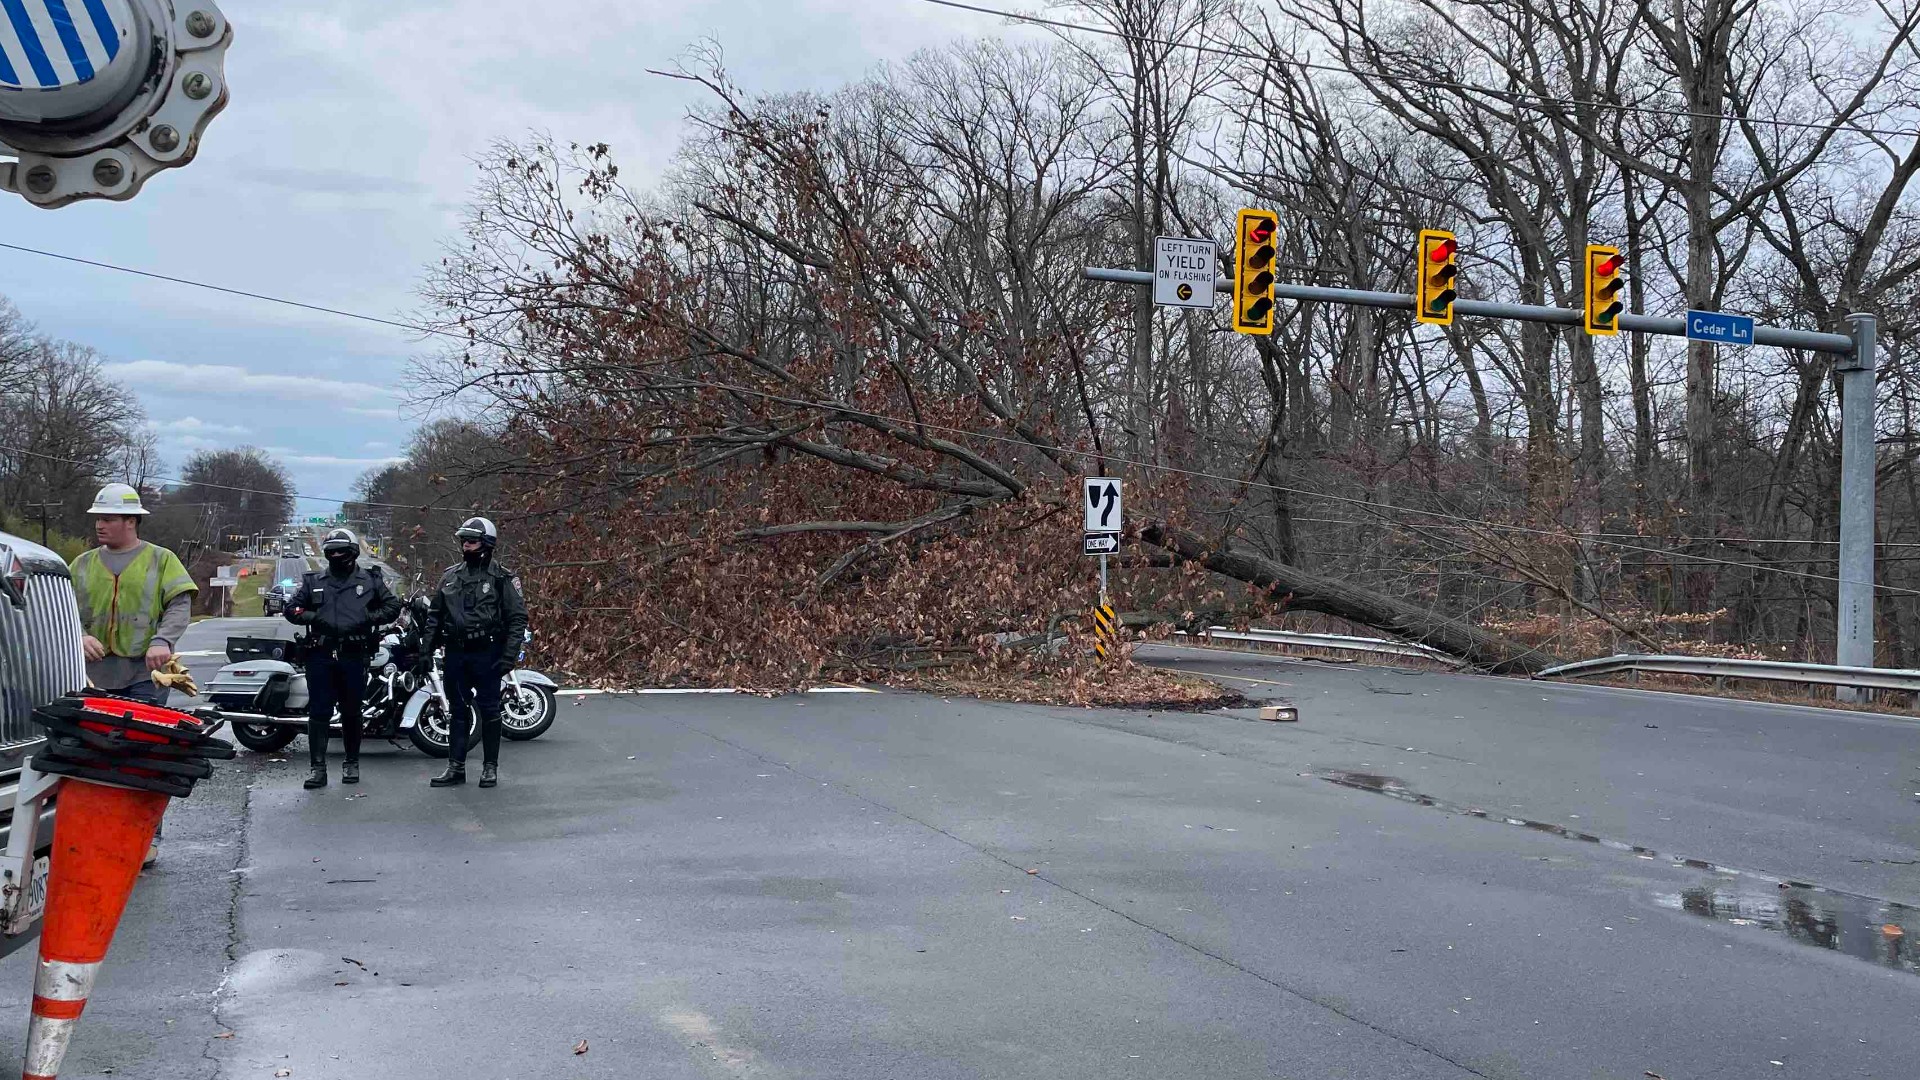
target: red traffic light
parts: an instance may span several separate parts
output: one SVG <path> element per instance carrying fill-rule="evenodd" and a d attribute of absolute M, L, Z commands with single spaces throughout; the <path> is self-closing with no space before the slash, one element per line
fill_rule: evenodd
<path fill-rule="evenodd" d="M 1273 235 L 1275 228 L 1275 221 L 1270 218 L 1259 218 L 1250 222 L 1247 233 L 1248 239 L 1256 243 L 1264 243 Z"/>
<path fill-rule="evenodd" d="M 1432 247 L 1429 251 L 1429 259 L 1434 262 L 1445 262 L 1453 256 L 1457 246 L 1455 240 L 1448 237 Z"/>
<path fill-rule="evenodd" d="M 1617 272 L 1623 259 L 1617 254 L 1603 256 L 1593 266 L 1594 273 L 1604 276 L 1611 275 Z"/>

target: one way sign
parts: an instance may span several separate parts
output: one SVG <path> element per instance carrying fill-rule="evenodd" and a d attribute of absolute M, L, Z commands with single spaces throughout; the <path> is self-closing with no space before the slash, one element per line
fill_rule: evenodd
<path fill-rule="evenodd" d="M 1122 509 L 1121 482 L 1118 478 L 1096 477 L 1083 477 L 1085 524 L 1085 533 L 1119 533 L 1122 528 Z"/>

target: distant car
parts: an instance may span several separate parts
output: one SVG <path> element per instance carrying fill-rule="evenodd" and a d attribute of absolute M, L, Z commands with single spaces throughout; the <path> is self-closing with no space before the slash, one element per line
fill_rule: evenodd
<path fill-rule="evenodd" d="M 16 830 L 14 816 L 25 761 L 43 739 L 30 718 L 34 707 L 86 686 L 85 663 L 80 644 L 82 628 L 68 568 L 54 551 L 0 531 L 0 867 L 28 885 L 23 889 L 8 888 L 9 897 L 0 906 L 0 930 L 0 956 L 31 942 L 37 934 L 39 913 L 44 907 L 46 858 L 52 845 L 52 800 L 41 798 L 33 827 Z"/>

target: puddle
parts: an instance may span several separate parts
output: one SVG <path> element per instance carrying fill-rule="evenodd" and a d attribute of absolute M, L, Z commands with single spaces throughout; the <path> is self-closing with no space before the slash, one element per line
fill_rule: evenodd
<path fill-rule="evenodd" d="M 1656 893 L 1652 900 L 1662 907 L 1726 923 L 1780 933 L 1795 941 L 1920 975 L 1920 945 L 1910 944 L 1920 932 L 1920 908 L 1896 902 L 1656 851 L 1549 822 L 1517 818 L 1473 807 L 1453 805 L 1412 790 L 1395 777 L 1365 772 L 1331 771 L 1314 774 L 1339 786 L 1380 794 L 1418 805 L 1583 842 L 1677 867 L 1720 875 L 1722 880 L 1673 893 Z"/>
<path fill-rule="evenodd" d="M 1920 951 L 1908 943 L 1920 932 L 1920 909 L 1894 902 L 1800 885 L 1762 889 L 1739 887 L 1731 883 L 1690 888 L 1679 893 L 1656 894 L 1654 900 L 1660 906 L 1741 926 L 1757 926 L 1811 946 L 1842 952 L 1856 958 L 1920 975 Z"/>

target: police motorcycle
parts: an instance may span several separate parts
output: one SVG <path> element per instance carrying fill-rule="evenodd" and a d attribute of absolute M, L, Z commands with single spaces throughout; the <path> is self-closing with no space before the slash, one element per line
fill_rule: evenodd
<path fill-rule="evenodd" d="M 207 688 L 206 695 L 230 722 L 235 739 L 250 750 L 266 753 L 282 750 L 306 730 L 308 693 L 302 659 L 306 638 L 302 633 L 291 639 L 232 636 L 227 639 L 228 660 Z M 398 622 L 384 632 L 370 662 L 368 690 L 363 703 L 363 738 L 396 740 L 404 736 L 428 756 L 448 757 L 450 702 L 445 690 L 439 650 L 423 664 L 419 648 L 428 608 L 426 596 L 415 596 L 403 610 Z M 535 670 L 516 668 L 502 680 L 502 735 L 515 740 L 535 739 L 551 727 L 556 715 L 556 682 Z M 478 739 L 476 715 L 471 736 Z M 336 736 L 342 734 L 337 722 L 332 729 Z"/>
<path fill-rule="evenodd" d="M 502 678 L 502 735 L 509 740 L 526 741 L 537 738 L 551 727 L 557 714 L 557 684 L 545 674 L 518 666 Z M 436 649 L 419 690 L 407 700 L 400 724 L 416 747 L 433 757 L 446 758 L 450 752 L 450 699 L 446 692 L 442 666 L 442 652 Z M 480 740 L 477 711 L 470 717 L 469 746 L 477 746 Z M 530 631 L 523 640 L 516 662 L 524 661 Z M 421 606 L 418 618 L 425 619 L 425 597 L 413 601 Z"/>

